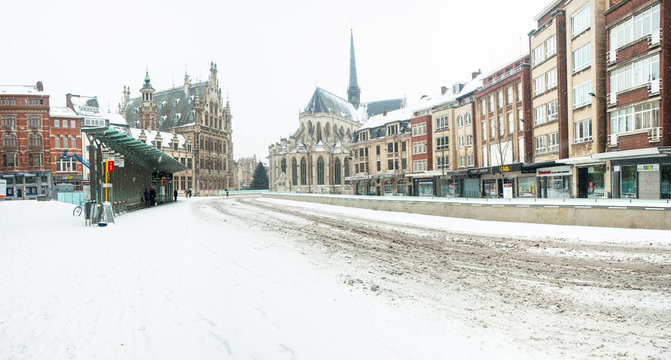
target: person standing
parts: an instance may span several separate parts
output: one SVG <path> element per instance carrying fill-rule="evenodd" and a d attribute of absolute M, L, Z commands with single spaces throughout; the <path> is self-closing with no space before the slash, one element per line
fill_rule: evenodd
<path fill-rule="evenodd" d="M 153 186 L 151 186 L 149 192 L 150 202 L 150 206 L 155 206 L 156 191 L 155 190 Z"/>
<path fill-rule="evenodd" d="M 144 191 L 144 198 L 145 206 L 148 207 L 150 206 L 150 197 L 149 192 L 147 188 L 145 188 Z"/>
<path fill-rule="evenodd" d="M 178 192 L 175 188 L 174 193 L 174 200 L 176 203 L 178 195 Z"/>

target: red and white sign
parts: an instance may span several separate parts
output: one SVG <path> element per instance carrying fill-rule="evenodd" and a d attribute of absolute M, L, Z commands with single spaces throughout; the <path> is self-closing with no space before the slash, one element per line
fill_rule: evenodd
<path fill-rule="evenodd" d="M 114 172 L 114 161 L 111 161 L 111 160 L 107 162 L 107 172 L 111 173 Z"/>

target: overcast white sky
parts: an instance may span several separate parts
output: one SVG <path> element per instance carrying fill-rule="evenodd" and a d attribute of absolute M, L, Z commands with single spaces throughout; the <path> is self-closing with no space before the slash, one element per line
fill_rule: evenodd
<path fill-rule="evenodd" d="M 210 61 L 217 62 L 221 91 L 229 94 L 233 116 L 234 158 L 256 155 L 265 159 L 269 145 L 294 132 L 297 127 L 299 111 L 305 107 L 316 85 L 345 98 L 349 72 L 349 29 L 353 26 L 358 77 L 363 102 L 406 96 L 410 104 L 421 95 L 437 93 L 441 85 L 468 80 L 473 70 L 492 71 L 528 51 L 527 33 L 535 27 L 534 16 L 549 4 L 549 0 L 496 1 L 399 0 L 373 1 L 358 0 L 224 1 L 46 1 L 6 1 L 0 12 L 0 33 L 2 37 L 0 63 L 0 84 L 9 85 L 43 83 L 53 106 L 65 106 L 65 93 L 98 96 L 102 106 L 116 110 L 125 84 L 131 87 L 132 97 L 138 97 L 147 65 L 155 89 L 161 90 L 182 84 L 186 67 L 192 79 L 207 79 Z"/>

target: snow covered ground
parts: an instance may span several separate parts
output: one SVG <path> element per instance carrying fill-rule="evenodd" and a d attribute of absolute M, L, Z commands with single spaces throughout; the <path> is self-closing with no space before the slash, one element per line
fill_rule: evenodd
<path fill-rule="evenodd" d="M 106 228 L 84 227 L 82 218 L 72 218 L 72 205 L 54 202 L 0 201 L 0 359 L 65 359 L 432 359 L 453 358 L 494 359 L 597 358 L 671 358 L 671 231 L 660 231 L 509 224 L 365 210 L 279 200 L 240 197 L 236 198 L 182 198 L 176 203 L 126 214 Z"/>

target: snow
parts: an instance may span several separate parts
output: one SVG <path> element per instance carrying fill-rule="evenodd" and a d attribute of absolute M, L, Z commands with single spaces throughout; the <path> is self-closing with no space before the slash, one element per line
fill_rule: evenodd
<path fill-rule="evenodd" d="M 72 205 L 55 202 L 0 201 L 0 312 L 0 359 L 89 358 L 120 359 L 435 359 L 463 358 L 536 359 L 550 358 L 545 352 L 511 341 L 508 332 L 493 329 L 475 328 L 450 314 L 438 313 L 420 302 L 392 301 L 348 286 L 335 276 L 331 261 L 297 245 L 280 232 L 257 229 L 216 209 L 243 211 L 233 199 L 181 198 L 175 203 L 125 214 L 105 228 L 83 226 L 83 218 L 72 218 Z M 263 203 L 352 215 L 372 221 L 381 220 L 444 228 L 490 234 L 514 234 L 542 238 L 550 232 L 594 242 L 627 241 L 633 244 L 650 242 L 668 247 L 669 231 L 652 231 L 525 225 L 444 218 L 423 215 L 383 212 L 262 198 Z M 650 301 L 666 312 L 671 307 L 652 296 Z M 595 294 L 585 288 L 585 299 Z"/>
<path fill-rule="evenodd" d="M 65 107 L 56 107 L 52 106 L 49 110 L 49 117 L 64 118 L 80 118 L 72 109 Z"/>
<path fill-rule="evenodd" d="M 36 89 L 38 88 L 34 85 L 0 85 L 0 94 L 15 95 L 49 95 L 44 92 Z"/>
<path fill-rule="evenodd" d="M 150 130 L 144 129 L 144 133 L 147 139 L 147 144 L 152 144 L 159 133 L 162 140 L 162 147 L 171 147 L 173 137 L 177 136 L 179 147 L 181 149 L 185 147 L 186 139 L 183 135 L 179 134 L 174 135 L 170 132 L 163 132 L 154 130 Z M 143 130 L 143 129 L 130 127 L 132 137 L 138 140 Z"/>

